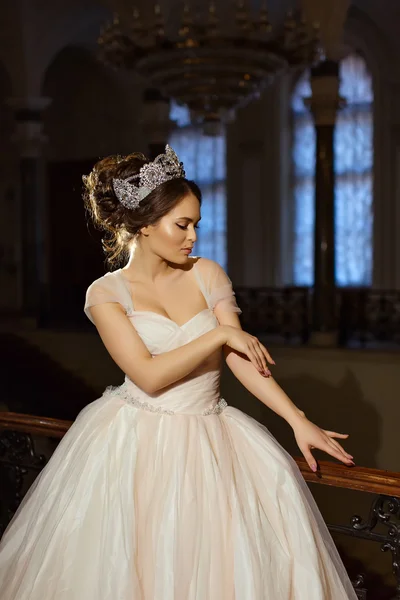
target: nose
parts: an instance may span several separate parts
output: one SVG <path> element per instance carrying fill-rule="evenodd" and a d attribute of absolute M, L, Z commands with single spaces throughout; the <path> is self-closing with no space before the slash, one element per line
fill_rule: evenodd
<path fill-rule="evenodd" d="M 194 244 L 197 239 L 197 235 L 194 227 L 191 227 L 190 231 L 189 238 L 190 243 Z"/>

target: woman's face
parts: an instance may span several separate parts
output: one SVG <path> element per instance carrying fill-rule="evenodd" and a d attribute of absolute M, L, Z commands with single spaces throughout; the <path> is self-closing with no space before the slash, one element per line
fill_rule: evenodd
<path fill-rule="evenodd" d="M 148 236 L 147 239 L 151 249 L 153 252 L 166 260 L 173 263 L 187 263 L 190 252 L 197 238 L 196 232 L 198 221 L 201 219 L 199 202 L 195 195 L 189 193 L 168 213 L 155 225 L 146 228 Z"/>

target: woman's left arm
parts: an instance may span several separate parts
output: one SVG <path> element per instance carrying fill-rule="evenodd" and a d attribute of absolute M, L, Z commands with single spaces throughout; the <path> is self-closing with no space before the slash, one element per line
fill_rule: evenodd
<path fill-rule="evenodd" d="M 298 446 L 313 472 L 317 470 L 317 464 L 310 450 L 316 448 L 320 449 L 348 465 L 353 465 L 352 456 L 346 452 L 334 438 L 346 439 L 348 435 L 322 429 L 307 419 L 304 413 L 292 401 L 272 377 L 261 375 L 247 357 L 225 346 L 223 348 L 227 365 L 235 376 L 249 392 L 280 416 L 285 419 L 292 428 Z M 237 313 L 219 310 L 218 303 L 214 310 L 215 315 L 221 325 L 227 325 L 242 328 Z"/>

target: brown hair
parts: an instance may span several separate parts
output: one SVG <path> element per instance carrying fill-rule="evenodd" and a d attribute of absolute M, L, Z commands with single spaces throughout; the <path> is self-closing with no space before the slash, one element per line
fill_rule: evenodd
<path fill-rule="evenodd" d="M 121 204 L 115 194 L 112 182 L 114 178 L 125 179 L 139 173 L 141 167 L 150 161 L 142 153 L 134 153 L 124 157 L 116 156 L 110 156 L 101 160 L 95 164 L 90 174 L 83 177 L 84 185 L 84 190 L 83 194 L 85 205 L 96 227 L 105 231 L 108 235 L 102 240 L 109 264 L 117 264 L 127 257 L 128 244 L 140 231 L 142 227 L 155 224 L 172 209 L 186 195 L 190 193 L 194 194 L 201 204 L 201 191 L 195 183 L 185 178 L 172 179 L 159 185 L 141 201 L 138 207 L 130 210 Z"/>

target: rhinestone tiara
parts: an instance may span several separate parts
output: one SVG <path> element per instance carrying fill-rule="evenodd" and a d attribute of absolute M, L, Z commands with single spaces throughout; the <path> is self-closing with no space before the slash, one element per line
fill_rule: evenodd
<path fill-rule="evenodd" d="M 185 177 L 185 172 L 183 168 L 183 164 L 179 159 L 174 150 L 167 144 L 165 148 L 165 153 L 157 156 L 153 161 L 142 166 L 138 174 L 124 179 L 116 178 L 112 180 L 113 189 L 119 201 L 128 209 L 135 209 L 143 199 L 157 187 L 168 180 Z M 136 181 L 136 184 L 132 184 L 131 181 Z"/>

